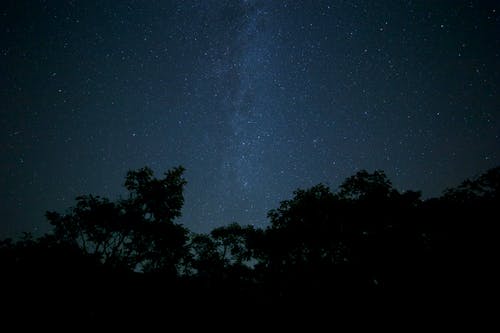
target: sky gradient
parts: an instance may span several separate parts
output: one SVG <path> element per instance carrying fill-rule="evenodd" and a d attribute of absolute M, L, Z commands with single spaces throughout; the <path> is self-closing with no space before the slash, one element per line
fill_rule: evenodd
<path fill-rule="evenodd" d="M 335 189 L 344 179 L 361 169 L 383 169 L 399 190 L 422 190 L 424 197 L 439 196 L 444 189 L 500 164 L 500 100 L 498 96 L 500 69 L 500 3 L 496 1 L 209 1 L 15 1 L 0 3 L 0 79 L 1 109 L 0 192 L 0 236 L 17 236 L 21 231 L 44 232 L 49 228 L 43 216 L 46 210 L 65 211 L 79 194 L 95 194 L 115 198 L 124 194 L 123 184 L 126 171 L 148 165 L 159 175 L 173 166 L 184 165 L 187 182 L 182 222 L 193 231 L 204 232 L 231 222 L 266 226 L 266 212 L 291 196 L 294 189 L 308 187 L 321 182 Z"/>

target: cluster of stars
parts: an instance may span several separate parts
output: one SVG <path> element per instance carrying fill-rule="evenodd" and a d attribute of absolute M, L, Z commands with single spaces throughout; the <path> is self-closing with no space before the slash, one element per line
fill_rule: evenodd
<path fill-rule="evenodd" d="M 30 8 L 16 1 L 2 8 L 0 30 L 3 42 L 0 51 L 2 78 L 2 174 L 7 175 L 0 185 L 3 205 L 0 212 L 4 218 L 0 232 L 7 235 L 37 227 L 44 231 L 43 212 L 49 209 L 64 210 L 76 195 L 90 193 L 116 197 L 124 194 L 121 186 L 127 170 L 149 165 L 159 174 L 180 163 L 187 168 L 186 202 L 182 222 L 197 232 L 234 221 L 244 224 L 266 225 L 266 212 L 291 195 L 292 190 L 322 182 L 334 188 L 345 178 L 361 168 L 385 170 L 398 188 L 423 190 L 425 196 L 436 196 L 445 188 L 499 163 L 500 131 L 498 92 L 500 53 L 498 5 L 487 1 L 449 1 L 430 4 L 417 2 L 391 3 L 328 1 L 314 3 L 250 1 L 97 2 L 33 3 Z"/>

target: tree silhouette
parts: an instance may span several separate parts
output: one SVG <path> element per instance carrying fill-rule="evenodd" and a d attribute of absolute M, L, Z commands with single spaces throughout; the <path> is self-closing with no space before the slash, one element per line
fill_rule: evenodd
<path fill-rule="evenodd" d="M 365 170 L 361 170 L 354 175 L 347 178 L 340 187 L 339 196 L 344 199 L 358 200 L 381 199 L 389 197 L 393 191 L 392 184 L 383 171 L 377 170 L 370 174 Z"/>
<path fill-rule="evenodd" d="M 472 202 L 478 199 L 489 201 L 499 200 L 500 196 L 500 166 L 487 171 L 475 179 L 472 180 L 468 179 L 463 182 L 456 188 L 447 189 L 444 194 L 445 199 L 457 202 L 465 203 Z"/>
<path fill-rule="evenodd" d="M 191 243 L 191 247 L 194 253 L 192 265 L 198 275 L 220 281 L 231 279 L 250 279 L 250 267 L 255 261 L 250 242 L 252 236 L 257 232 L 253 226 L 243 227 L 235 222 L 226 226 L 215 228 L 211 231 L 209 235 L 193 235 Z"/>
<path fill-rule="evenodd" d="M 198 276 L 202 278 L 216 280 L 221 279 L 221 275 L 224 270 L 226 264 L 223 257 L 221 255 L 217 244 L 209 235 L 201 234 L 192 235 L 191 244 L 191 248 L 194 252 L 191 264 Z"/>
<path fill-rule="evenodd" d="M 129 193 L 129 197 L 112 202 L 108 199 L 90 195 L 77 197 L 77 204 L 64 215 L 54 212 L 47 212 L 46 217 L 54 227 L 54 235 L 59 241 L 80 247 L 84 253 L 93 255 L 106 264 L 142 270 L 146 272 L 160 272 L 177 275 L 185 257 L 189 251 L 187 247 L 188 231 L 181 225 L 174 223 L 174 219 L 180 217 L 183 203 L 183 189 L 186 182 L 182 176 L 185 168 L 179 167 L 167 171 L 162 179 L 154 178 L 152 170 L 146 167 L 135 171 L 129 171 L 126 177 L 125 186 Z"/>
<path fill-rule="evenodd" d="M 328 187 L 320 184 L 306 190 L 295 190 L 293 199 L 283 201 L 278 209 L 270 211 L 268 215 L 271 223 L 269 235 L 276 240 L 271 243 L 279 246 L 274 254 L 277 255 L 276 261 L 286 265 L 320 264 L 322 262 L 332 263 L 344 260 L 342 253 L 343 218 L 336 218 L 340 205 L 338 197 L 330 191 Z"/>
<path fill-rule="evenodd" d="M 423 200 L 417 191 L 398 192 L 383 171 L 360 171 L 348 178 L 334 191 L 323 184 L 294 191 L 293 196 L 268 213 L 269 225 L 265 228 L 232 224 L 215 228 L 209 234 L 194 234 L 175 220 L 181 216 L 184 186 L 183 167 L 177 167 L 166 172 L 162 178 L 155 178 L 152 169 L 144 168 L 128 172 L 124 183 L 129 195 L 114 201 L 93 195 L 77 196 L 76 204 L 65 213 L 47 212 L 46 216 L 53 229 L 52 233 L 36 238 L 26 232 L 19 241 L 7 239 L 0 242 L 0 257 L 7 285 L 11 286 L 3 303 L 11 304 L 13 318 L 20 313 L 17 309 L 21 308 L 38 318 L 57 316 L 74 322 L 91 321 L 113 321 L 119 318 L 134 318 L 141 322 L 164 318 L 180 318 L 183 309 L 195 307 L 209 313 L 227 313 L 245 315 L 254 308 L 264 309 L 274 316 L 281 312 L 289 316 L 296 309 L 326 307 L 332 314 L 350 306 L 358 309 L 360 304 L 376 304 L 382 299 L 401 304 L 425 303 L 426 308 L 458 308 L 466 297 L 474 297 L 477 290 L 487 295 L 488 276 L 492 276 L 498 248 L 495 229 L 500 201 L 500 166 L 444 192 L 441 197 Z M 56 304 L 50 308 L 44 305 L 49 298 Z M 36 288 L 41 284 L 47 288 Z"/>
<path fill-rule="evenodd" d="M 251 258 L 251 253 L 247 246 L 247 236 L 254 231 L 254 227 L 252 226 L 243 227 L 236 223 L 229 224 L 231 225 L 216 228 L 211 231 L 210 235 L 215 242 L 221 257 L 225 261 L 227 265 L 241 265 L 250 260 Z"/>
<path fill-rule="evenodd" d="M 54 235 L 60 242 L 80 247 L 85 254 L 93 255 L 108 264 L 117 265 L 126 261 L 127 245 L 130 241 L 131 228 L 123 223 L 124 219 L 120 206 L 112 202 L 105 198 L 90 195 L 76 197 L 77 202 L 76 206 L 71 208 L 66 215 L 62 215 L 56 212 L 47 212 L 46 216 L 48 220 L 54 227 Z"/>

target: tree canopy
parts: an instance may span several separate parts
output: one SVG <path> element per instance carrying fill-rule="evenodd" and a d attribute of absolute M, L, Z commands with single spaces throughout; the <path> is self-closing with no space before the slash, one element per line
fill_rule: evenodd
<path fill-rule="evenodd" d="M 76 306 L 81 301 L 67 296 L 65 290 L 72 290 L 83 302 L 78 311 L 85 313 L 95 300 L 114 303 L 116 313 L 127 313 L 125 295 L 142 304 L 158 293 L 172 304 L 183 304 L 188 298 L 209 306 L 208 300 L 226 300 L 238 304 L 293 304 L 299 300 L 307 301 L 332 298 L 347 300 L 357 295 L 379 294 L 396 296 L 402 293 L 408 297 L 433 297 L 444 294 L 451 299 L 459 285 L 463 288 L 481 274 L 497 248 L 493 239 L 493 218 L 498 215 L 500 195 L 500 166 L 444 192 L 442 197 L 423 200 L 419 191 L 401 192 L 394 188 L 383 171 L 360 171 L 348 178 L 334 192 L 322 183 L 307 189 L 297 189 L 290 198 L 268 213 L 269 225 L 264 228 L 233 223 L 215 228 L 208 234 L 195 234 L 176 221 L 181 215 L 184 199 L 183 193 L 186 181 L 183 177 L 184 167 L 175 167 L 157 178 L 149 167 L 127 172 L 125 180 L 126 196 L 115 200 L 92 195 L 83 195 L 76 198 L 76 203 L 64 213 L 46 212 L 47 221 L 54 227 L 52 232 L 39 238 L 26 234 L 19 241 L 5 240 L 0 243 L 0 257 L 10 284 L 29 284 L 31 278 L 44 276 L 54 292 Z M 23 297 L 28 298 L 36 291 L 28 288 Z M 131 307 L 140 312 L 137 303 Z M 106 297 L 110 291 L 115 299 Z M 64 313 L 69 309 L 59 308 Z"/>

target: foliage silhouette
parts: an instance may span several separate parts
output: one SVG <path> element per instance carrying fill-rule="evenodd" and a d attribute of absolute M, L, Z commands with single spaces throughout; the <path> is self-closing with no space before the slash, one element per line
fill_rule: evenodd
<path fill-rule="evenodd" d="M 54 231 L 37 239 L 26 233 L 18 242 L 8 239 L 0 242 L 0 256 L 8 285 L 17 286 L 7 299 L 12 305 L 12 317 L 19 315 L 21 306 L 40 317 L 54 315 L 72 320 L 98 322 L 134 318 L 138 321 L 182 317 L 183 309 L 197 307 L 207 313 L 217 313 L 222 307 L 226 313 L 243 315 L 257 306 L 263 311 L 290 313 L 304 305 L 316 309 L 322 304 L 328 304 L 330 311 L 357 307 L 378 302 L 392 300 L 396 304 L 425 303 L 426 308 L 457 309 L 464 304 L 466 297 L 476 297 L 481 287 L 485 288 L 498 248 L 493 231 L 500 201 L 500 167 L 489 170 L 475 179 L 465 181 L 456 188 L 447 189 L 441 197 L 423 200 L 419 191 L 398 192 L 383 171 L 360 171 L 348 178 L 334 191 L 322 184 L 294 191 L 292 198 L 284 201 L 268 214 L 270 224 L 266 229 L 234 223 L 213 229 L 209 234 L 195 234 L 174 220 L 182 215 L 184 181 L 182 166 L 166 171 L 163 178 L 155 178 L 151 169 L 145 168 L 128 172 L 125 182 L 128 196 L 115 201 L 91 195 L 76 197 L 76 205 L 65 213 L 47 212 L 46 216 Z M 58 302 L 50 311 L 45 308 L 42 300 L 51 298 Z M 44 283 L 48 289 L 33 287 Z"/>
<path fill-rule="evenodd" d="M 160 272 L 177 275 L 187 252 L 188 230 L 178 224 L 174 223 L 175 218 L 180 217 L 183 203 L 183 188 L 186 182 L 182 176 L 184 171 L 184 167 L 178 167 L 168 171 L 161 180 L 153 177 L 153 171 L 146 167 L 135 171 L 128 171 L 125 182 L 125 186 L 129 193 L 129 197 L 112 202 L 108 199 L 90 195 L 77 197 L 77 204 L 64 215 L 54 212 L 47 212 L 46 217 L 54 227 L 54 235 L 59 241 L 80 247 L 83 252 L 94 256 L 107 265 L 127 267 L 133 270 L 141 270 L 147 272 Z"/>

